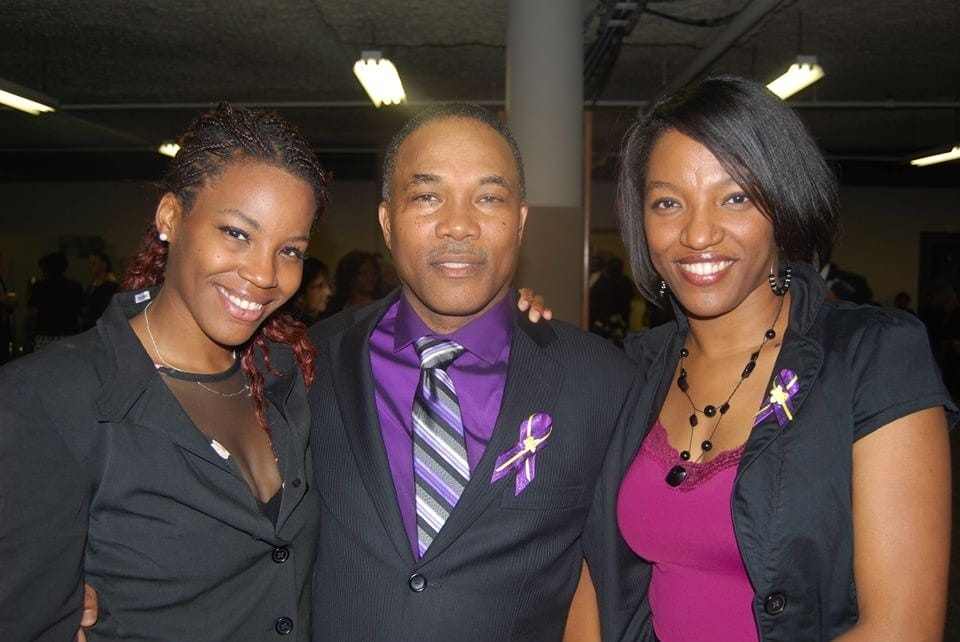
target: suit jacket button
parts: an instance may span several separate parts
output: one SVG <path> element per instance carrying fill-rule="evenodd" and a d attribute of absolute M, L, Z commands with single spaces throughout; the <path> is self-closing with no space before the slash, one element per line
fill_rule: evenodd
<path fill-rule="evenodd" d="M 286 562 L 289 557 L 289 549 L 286 547 L 278 547 L 273 549 L 271 556 L 273 562 L 280 564 Z"/>
<path fill-rule="evenodd" d="M 427 581 L 426 577 L 418 573 L 415 573 L 409 577 L 408 584 L 411 590 L 418 593 L 423 591 L 427 585 Z"/>
<path fill-rule="evenodd" d="M 294 630 L 294 623 L 292 619 L 288 617 L 279 617 L 275 623 L 275 631 L 281 635 L 289 635 Z"/>
<path fill-rule="evenodd" d="M 295 478 L 291 483 L 294 488 L 298 488 L 300 487 L 302 482 L 299 478 Z"/>
<path fill-rule="evenodd" d="M 784 594 L 777 592 L 778 593 L 773 593 L 766 597 L 764 604 L 765 612 L 773 616 L 779 614 L 784 610 L 787 601 Z"/>

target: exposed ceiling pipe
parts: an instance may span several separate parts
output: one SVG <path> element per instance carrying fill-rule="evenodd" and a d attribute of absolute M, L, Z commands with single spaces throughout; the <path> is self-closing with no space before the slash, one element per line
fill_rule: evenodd
<path fill-rule="evenodd" d="M 585 52 L 583 70 L 584 95 L 590 99 L 590 104 L 602 91 L 621 50 L 623 38 L 632 32 L 645 8 L 647 0 L 632 0 L 628 1 L 612 0 L 598 0 L 596 12 L 602 14 L 597 25 L 597 37 Z M 584 33 L 584 39 L 588 41 L 588 34 Z M 590 26 L 585 23 L 585 30 Z"/>
<path fill-rule="evenodd" d="M 789 101 L 789 107 L 796 109 L 827 110 L 871 110 L 908 109 L 921 110 L 960 109 L 960 101 L 917 101 L 884 99 L 871 101 Z M 92 103 L 60 104 L 60 110 L 65 112 L 132 110 L 201 110 L 217 106 L 215 102 L 163 102 L 141 103 Z M 253 108 L 268 109 L 370 108 L 369 100 L 351 101 L 237 101 L 232 104 Z M 608 99 L 584 102 L 585 106 L 603 108 L 646 108 L 651 102 L 645 99 Z M 448 103 L 450 99 L 407 101 L 407 106 L 424 107 Z M 468 102 L 493 107 L 502 107 L 506 102 L 501 98 L 469 100 Z"/>
<path fill-rule="evenodd" d="M 709 66 L 713 62 L 724 53 L 740 38 L 771 11 L 784 2 L 784 0 L 755 0 L 747 6 L 734 18 L 726 29 L 715 39 L 689 64 L 666 85 L 664 92 L 675 91 L 701 75 Z"/>

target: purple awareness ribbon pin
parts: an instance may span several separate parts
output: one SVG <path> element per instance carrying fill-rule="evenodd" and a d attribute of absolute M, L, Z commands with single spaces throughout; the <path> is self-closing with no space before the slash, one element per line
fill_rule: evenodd
<path fill-rule="evenodd" d="M 536 413 L 520 424 L 519 439 L 516 445 L 501 454 L 496 460 L 491 484 L 508 475 L 511 471 L 516 470 L 515 489 L 515 495 L 519 495 L 533 480 L 535 476 L 536 453 L 546 445 L 546 441 L 552 433 L 552 419 L 547 413 Z"/>
<path fill-rule="evenodd" d="M 774 384 L 769 393 L 768 402 L 755 416 L 754 426 L 758 425 L 772 414 L 776 417 L 778 424 L 781 428 L 789 421 L 793 419 L 793 408 L 792 399 L 800 389 L 797 375 L 791 369 L 782 369 L 774 379 Z"/>

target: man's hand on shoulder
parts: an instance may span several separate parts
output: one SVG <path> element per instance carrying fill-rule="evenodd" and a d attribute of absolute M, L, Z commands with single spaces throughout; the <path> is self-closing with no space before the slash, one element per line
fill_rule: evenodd
<path fill-rule="evenodd" d="M 86 637 L 84 629 L 94 625 L 98 618 L 98 597 L 94 588 L 88 584 L 84 584 L 84 594 L 83 611 L 79 629 L 77 630 L 76 642 L 86 642 Z"/>

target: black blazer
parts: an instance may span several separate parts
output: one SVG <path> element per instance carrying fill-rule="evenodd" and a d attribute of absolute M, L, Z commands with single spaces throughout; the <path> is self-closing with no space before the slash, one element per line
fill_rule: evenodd
<path fill-rule="evenodd" d="M 491 441 L 453 513 L 423 559 L 416 562 L 403 527 L 377 416 L 369 355 L 369 335 L 395 297 L 337 316 L 310 329 L 320 354 L 318 362 L 331 367 L 321 372 L 309 395 L 313 422 L 311 440 L 322 503 L 321 532 L 315 573 L 314 639 L 318 641 L 456 641 L 560 640 L 584 556 L 595 570 L 607 639 L 618 639 L 627 618 L 636 616 L 641 580 L 627 581 L 615 567 L 621 561 L 625 572 L 647 572 L 620 540 L 612 513 L 616 488 L 601 481 L 601 470 L 612 438 L 632 408 L 636 372 L 624 354 L 605 341 L 558 321 L 530 324 L 522 314 L 516 317 L 502 407 Z M 490 483 L 495 458 L 517 442 L 521 423 L 534 412 L 546 412 L 554 419 L 550 443 L 537 454 L 535 480 L 519 495 L 515 495 L 514 475 Z"/>
<path fill-rule="evenodd" d="M 791 401 L 791 419 L 782 423 L 772 415 L 752 429 L 740 461 L 730 500 L 736 538 L 755 594 L 752 607 L 760 641 L 787 642 L 798 640 L 831 640 L 850 629 L 859 618 L 853 572 L 852 451 L 854 442 L 877 428 L 921 409 L 942 406 L 948 411 L 948 424 L 955 425 L 958 412 L 942 384 L 920 321 L 898 310 L 826 300 L 825 281 L 808 265 L 794 263 L 790 319 L 773 372 L 789 369 L 797 376 L 798 388 Z M 626 469 L 664 403 L 689 326 L 679 308 L 676 321 L 628 338 L 625 346 L 646 378 L 633 428 L 626 437 L 621 468 Z"/>
<path fill-rule="evenodd" d="M 263 515 L 234 461 L 221 459 L 192 424 L 158 374 L 126 320 L 143 308 L 126 292 L 117 296 L 95 328 L 0 368 L 0 640 L 72 640 L 80 621 L 84 578 L 99 591 L 99 623 L 88 632 L 88 640 L 114 639 L 251 642 L 279 637 L 276 628 L 293 629 L 283 640 L 309 640 L 310 581 L 317 523 L 317 496 L 308 490 L 313 475 L 306 449 L 308 419 L 304 385 L 279 348 L 271 354 L 287 376 L 265 375 L 266 405 L 285 486 L 277 525 Z"/>

